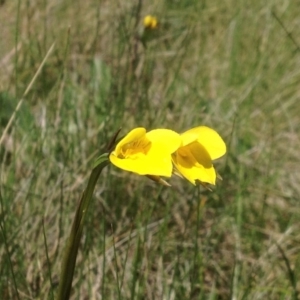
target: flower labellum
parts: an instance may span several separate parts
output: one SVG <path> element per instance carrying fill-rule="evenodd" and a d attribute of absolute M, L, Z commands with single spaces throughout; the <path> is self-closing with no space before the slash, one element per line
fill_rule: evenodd
<path fill-rule="evenodd" d="M 181 134 L 182 143 L 175 153 L 172 154 L 172 159 L 177 172 L 188 180 L 193 184 L 196 185 L 198 181 L 215 185 L 216 179 L 216 172 L 212 163 L 212 160 L 216 159 L 222 156 L 226 153 L 226 145 L 218 133 L 209 127 L 204 126 L 200 126 L 189 130 Z"/>
<path fill-rule="evenodd" d="M 172 173 L 172 163 L 171 154 L 177 150 L 181 143 L 181 136 L 172 130 L 164 129 L 157 129 L 147 132 L 145 128 L 140 127 L 132 130 L 117 144 L 115 150 L 111 152 L 109 158 L 112 164 L 124 170 L 136 173 L 140 175 L 147 175 L 171 177 Z"/>

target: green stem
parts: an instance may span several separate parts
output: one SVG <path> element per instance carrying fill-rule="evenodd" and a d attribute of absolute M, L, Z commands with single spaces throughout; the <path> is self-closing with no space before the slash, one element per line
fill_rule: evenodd
<path fill-rule="evenodd" d="M 69 299 L 72 285 L 73 278 L 77 255 L 82 233 L 84 223 L 88 208 L 90 204 L 97 181 L 103 169 L 108 163 L 108 153 L 102 155 L 98 158 L 90 176 L 87 187 L 83 193 L 78 206 L 72 226 L 69 238 L 68 238 L 62 263 L 60 280 L 59 285 L 57 300 L 64 300 Z"/>

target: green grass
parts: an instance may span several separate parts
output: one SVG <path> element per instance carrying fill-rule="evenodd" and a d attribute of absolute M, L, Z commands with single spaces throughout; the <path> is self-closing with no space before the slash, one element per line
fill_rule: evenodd
<path fill-rule="evenodd" d="M 0 7 L 1 30 L 0 53 L 0 139 L 22 96 L 53 43 L 54 47 L 24 100 L 0 146 L 0 299 L 54 299 L 57 292 L 63 249 L 71 227 L 78 201 L 85 187 L 95 159 L 102 153 L 115 132 L 122 126 L 121 136 L 136 126 L 151 128 L 170 128 L 180 132 L 198 125 L 207 125 L 217 130 L 227 143 L 228 155 L 216 162 L 216 168 L 223 178 L 211 192 L 203 189 L 198 190 L 180 178 L 169 179 L 173 188 L 161 187 L 147 179 L 109 166 L 101 174 L 87 218 L 79 251 L 73 284 L 71 299 L 298 299 L 300 268 L 299 243 L 300 215 L 299 196 L 300 68 L 299 7 L 296 2 L 268 1 L 237 2 L 233 1 L 163 1 L 139 5 L 139 1 L 34 1 L 3 1 Z M 159 29 L 149 37 L 144 48 L 138 37 L 141 31 L 142 19 L 147 14 L 156 15 L 160 21 Z"/>

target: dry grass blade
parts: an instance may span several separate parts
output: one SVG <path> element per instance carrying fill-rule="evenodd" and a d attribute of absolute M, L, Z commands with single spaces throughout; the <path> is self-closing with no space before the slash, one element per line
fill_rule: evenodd
<path fill-rule="evenodd" d="M 22 105 L 23 102 L 26 96 L 31 89 L 36 79 L 40 73 L 43 67 L 51 53 L 54 48 L 55 44 L 54 42 L 49 49 L 43 60 L 37 70 L 35 74 L 27 87 L 22 97 L 19 101 L 16 107 L 7 124 L 4 130 L 0 139 L 0 147 L 8 131 L 11 126 L 16 114 Z"/>

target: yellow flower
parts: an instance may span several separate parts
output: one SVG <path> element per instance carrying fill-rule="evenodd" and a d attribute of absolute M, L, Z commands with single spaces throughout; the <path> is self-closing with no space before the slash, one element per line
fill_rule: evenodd
<path fill-rule="evenodd" d="M 200 126 L 189 130 L 182 134 L 181 133 L 182 144 L 172 156 L 172 159 L 176 169 L 179 173 L 193 184 L 196 185 L 198 181 L 205 183 L 215 184 L 216 178 L 216 172 L 211 161 L 222 156 L 226 153 L 226 146 L 224 142 L 217 132 L 210 128 L 204 126 Z"/>
<path fill-rule="evenodd" d="M 144 27 L 149 29 L 153 29 L 157 28 L 158 24 L 158 21 L 156 17 L 149 15 L 145 16 L 145 17 L 143 21 Z"/>
<path fill-rule="evenodd" d="M 181 136 L 172 130 L 164 129 L 158 129 L 146 132 L 145 128 L 141 128 L 136 128 L 129 132 L 116 146 L 115 150 L 110 154 L 109 158 L 112 164 L 124 170 L 133 172 L 142 175 L 164 176 L 171 177 L 172 173 L 172 163 L 171 154 L 177 150 L 181 143 Z"/>

